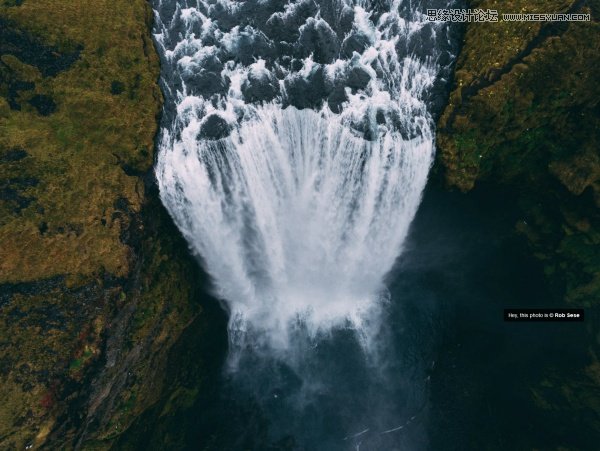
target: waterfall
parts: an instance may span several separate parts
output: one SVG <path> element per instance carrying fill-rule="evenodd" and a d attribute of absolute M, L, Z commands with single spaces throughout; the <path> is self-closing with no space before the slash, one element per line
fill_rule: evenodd
<path fill-rule="evenodd" d="M 429 22 L 421 6 L 400 0 L 292 0 L 287 3 L 273 0 L 215 0 L 181 1 L 155 0 L 155 38 L 162 61 L 165 104 L 156 169 L 161 199 L 189 244 L 214 281 L 215 294 L 226 302 L 230 315 L 230 335 L 233 348 L 241 349 L 248 344 L 286 351 L 290 344 L 290 332 L 300 328 L 313 338 L 335 327 L 348 327 L 367 337 L 382 303 L 386 301 L 384 279 L 398 257 L 421 198 L 435 151 L 432 114 L 437 83 L 444 79 L 451 57 L 447 25 Z"/>

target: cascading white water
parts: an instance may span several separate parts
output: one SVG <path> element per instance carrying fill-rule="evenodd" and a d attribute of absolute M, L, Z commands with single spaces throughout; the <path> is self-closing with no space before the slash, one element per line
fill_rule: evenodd
<path fill-rule="evenodd" d="M 156 40 L 170 74 L 162 79 L 171 113 L 165 115 L 156 170 L 162 201 L 213 279 L 219 297 L 226 301 L 231 313 L 230 332 L 235 345 L 246 341 L 249 334 L 271 348 L 286 349 L 289 330 L 299 323 L 313 335 L 340 324 L 359 328 L 366 317 L 376 313 L 385 288 L 382 281 L 394 264 L 420 201 L 434 153 L 432 123 L 425 99 L 438 74 L 440 50 L 434 45 L 444 28 L 430 23 L 418 11 L 407 11 L 401 1 L 375 2 L 357 0 L 276 2 L 267 0 L 247 2 L 201 0 L 197 2 L 179 2 L 174 9 L 158 1 Z M 415 56 L 415 49 L 426 40 L 431 49 Z"/>

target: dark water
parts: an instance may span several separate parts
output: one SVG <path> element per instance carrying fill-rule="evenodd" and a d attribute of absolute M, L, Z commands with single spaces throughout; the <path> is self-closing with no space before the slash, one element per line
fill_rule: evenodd
<path fill-rule="evenodd" d="M 304 340 L 300 329 L 291 355 L 262 355 L 247 349 L 233 371 L 227 364 L 226 317 L 207 293 L 205 314 L 189 328 L 172 355 L 167 377 L 168 395 L 136 423 L 117 448 L 215 450 L 322 450 L 327 451 L 364 450 L 494 450 L 549 449 L 561 444 L 582 449 L 596 449 L 592 436 L 575 420 L 536 408 L 531 392 L 553 370 L 569 378 L 569 368 L 580 368 L 587 357 L 583 324 L 503 323 L 504 307 L 553 307 L 560 302 L 547 286 L 524 241 L 514 235 L 514 225 L 519 219 L 511 198 L 482 188 L 469 195 L 448 192 L 430 182 L 400 259 L 387 280 L 390 296 L 379 324 L 370 326 L 379 333 L 367 352 L 359 343 L 360 339 L 351 328 L 335 330 L 316 341 Z M 369 36 L 352 24 L 354 12 L 332 8 L 340 2 L 303 2 L 298 9 L 283 15 L 284 4 L 275 0 L 232 3 L 226 9 L 221 2 L 155 1 L 157 44 L 162 63 L 162 85 L 166 101 L 162 124 L 172 140 L 180 141 L 190 123 L 199 123 L 198 139 L 223 139 L 233 127 L 222 117 L 206 115 L 214 109 L 222 113 L 231 105 L 240 124 L 265 102 L 318 110 L 327 105 L 336 114 L 344 114 L 348 87 L 368 93 L 351 66 L 342 78 L 326 81 L 325 67 L 338 58 L 351 58 L 343 46 L 352 44 L 360 54 L 369 46 L 361 42 Z M 435 54 L 440 70 L 435 85 L 422 94 L 432 116 L 442 109 L 458 37 L 456 28 L 439 29 L 434 40 L 430 24 L 395 44 L 399 56 Z M 304 37 L 297 26 L 309 18 L 324 19 L 331 25 Z M 444 6 L 455 2 L 402 2 L 405 17 L 424 7 Z M 382 15 L 389 2 L 365 2 L 373 18 Z M 178 115 L 176 107 L 186 98 L 198 103 L 193 112 Z M 251 68 L 260 57 L 269 73 L 254 77 Z M 408 136 L 410 130 L 389 113 L 385 120 Z M 306 57 L 313 52 L 315 66 L 309 75 L 302 75 Z M 229 95 L 236 75 L 247 77 L 236 95 Z M 362 124 L 349 124 L 371 139 Z M 382 67 L 375 67 L 376 77 L 386 78 Z M 266 20 L 277 10 L 281 21 Z M 181 185 L 175 185 L 174 194 L 181 194 Z M 287 88 L 281 93 L 278 82 Z M 188 218 L 187 206 L 181 213 Z"/>
<path fill-rule="evenodd" d="M 145 422 L 136 441 L 138 449 L 263 450 L 472 450 L 551 449 L 561 442 L 582 449 L 595 449 L 593 437 L 569 418 L 544 413 L 533 404 L 531 392 L 552 368 L 568 373 L 568 368 L 580 367 L 586 358 L 584 327 L 579 323 L 503 323 L 503 307 L 550 307 L 558 303 L 545 284 L 538 264 L 530 258 L 525 243 L 513 234 L 513 226 L 518 217 L 508 198 L 499 198 L 484 189 L 467 196 L 430 186 L 412 227 L 406 248 L 389 280 L 391 301 L 386 310 L 377 350 L 367 358 L 351 330 L 340 330 L 307 348 L 293 363 L 247 354 L 235 373 L 224 369 L 213 374 L 177 369 L 178 378 L 201 378 L 204 387 L 194 404 L 159 419 Z M 223 334 L 215 329 L 214 343 L 202 336 L 196 356 L 223 354 Z M 199 380 L 188 380 L 191 386 Z"/>
<path fill-rule="evenodd" d="M 404 270 L 393 283 L 397 290 L 404 292 L 409 306 L 421 315 L 431 311 L 436 339 L 433 345 L 436 361 L 429 388 L 429 420 L 427 426 L 430 450 L 490 449 L 495 450 L 528 449 L 551 449 L 562 443 L 590 450 L 596 448 L 592 437 L 571 419 L 559 414 L 546 415 L 533 404 L 532 391 L 551 370 L 569 378 L 569 368 L 580 368 L 586 359 L 585 329 L 582 323 L 504 323 L 501 310 L 510 307 L 559 307 L 561 300 L 547 286 L 538 262 L 534 260 L 523 239 L 514 235 L 514 225 L 520 219 L 510 196 L 496 194 L 483 188 L 473 195 L 442 193 L 430 188 L 414 225 L 409 247 L 403 258 Z"/>

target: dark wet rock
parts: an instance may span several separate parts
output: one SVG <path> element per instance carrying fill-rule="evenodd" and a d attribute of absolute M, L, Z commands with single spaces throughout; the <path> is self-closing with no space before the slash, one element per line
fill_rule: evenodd
<path fill-rule="evenodd" d="M 279 15 L 275 15 L 268 20 L 266 26 L 266 33 L 270 38 L 275 39 L 279 41 L 288 43 L 293 42 L 297 38 L 298 34 L 297 28 L 287 26 L 285 19 Z"/>
<path fill-rule="evenodd" d="M 353 91 L 360 90 L 366 88 L 371 79 L 369 72 L 363 67 L 356 66 L 350 69 L 347 76 L 346 83 Z"/>
<path fill-rule="evenodd" d="M 437 41 L 432 40 L 432 36 L 434 35 L 432 23 L 427 23 L 411 35 L 408 44 L 408 51 L 418 57 L 424 58 L 433 53 L 433 47 L 437 45 Z"/>
<path fill-rule="evenodd" d="M 220 73 L 224 66 L 222 62 L 216 55 L 212 54 L 213 55 L 208 55 L 202 59 L 201 64 L 201 69 L 209 72 Z"/>
<path fill-rule="evenodd" d="M 299 36 L 299 30 L 309 17 L 313 16 L 317 13 L 319 8 L 316 2 L 308 1 L 304 1 L 295 6 L 293 13 L 289 14 L 278 13 L 270 17 L 266 24 L 266 34 L 275 41 L 284 41 L 290 43 L 295 42 Z"/>
<path fill-rule="evenodd" d="M 229 78 L 223 77 L 219 73 L 211 72 L 202 69 L 198 73 L 187 72 L 183 74 L 184 78 L 184 81 L 189 93 L 194 94 L 201 95 L 207 98 L 214 94 L 227 92 L 230 82 Z"/>
<path fill-rule="evenodd" d="M 156 8 L 156 10 L 160 19 L 163 23 L 169 23 L 171 20 L 175 12 L 177 7 L 177 3 L 173 1 L 169 1 L 167 2 L 162 2 L 160 8 Z"/>
<path fill-rule="evenodd" d="M 201 139 L 216 140 L 221 139 L 229 135 L 231 128 L 228 122 L 223 117 L 218 114 L 209 114 L 202 122 L 198 136 Z"/>
<path fill-rule="evenodd" d="M 356 132 L 363 138 L 369 141 L 375 141 L 381 134 L 385 130 L 392 130 L 400 136 L 402 140 L 410 140 L 422 136 L 420 128 L 414 121 L 407 123 L 405 118 L 401 118 L 396 110 L 386 111 L 380 109 L 370 111 L 368 115 L 361 119 L 356 121 L 351 124 L 352 129 Z"/>
<path fill-rule="evenodd" d="M 329 95 L 327 99 L 328 105 L 331 111 L 335 113 L 339 113 L 343 110 L 342 104 L 348 100 L 345 89 L 343 85 L 339 84 L 332 91 Z"/>
<path fill-rule="evenodd" d="M 314 61 L 321 64 L 327 64 L 332 62 L 338 57 L 340 44 L 338 37 L 326 21 L 317 19 L 309 18 L 301 30 L 297 45 L 297 54 L 301 57 L 307 57 L 312 54 Z"/>
<path fill-rule="evenodd" d="M 275 44 L 276 48 L 276 53 L 281 56 L 277 58 L 278 63 L 284 68 L 289 69 L 292 58 L 290 55 L 293 55 L 294 51 L 294 45 L 283 41 L 280 41 Z M 272 70 L 275 72 L 279 69 L 273 68 Z"/>
<path fill-rule="evenodd" d="M 303 66 L 304 63 L 303 62 L 301 59 L 293 58 L 290 63 L 290 66 L 291 70 L 296 72 L 301 70 Z"/>
<path fill-rule="evenodd" d="M 339 40 L 341 41 L 353 28 L 354 14 L 354 9 L 343 2 L 329 1 L 320 2 L 319 16 L 332 26 L 336 33 Z"/>
<path fill-rule="evenodd" d="M 224 2 L 212 2 L 208 9 L 208 13 L 212 19 L 214 18 L 218 26 L 221 31 L 226 32 L 230 30 L 234 27 L 239 24 L 235 17 L 227 6 Z"/>
<path fill-rule="evenodd" d="M 38 94 L 29 99 L 28 103 L 34 107 L 40 115 L 44 116 L 48 116 L 56 111 L 56 104 L 53 99 L 49 96 L 41 94 Z"/>
<path fill-rule="evenodd" d="M 358 32 L 353 32 L 344 39 L 341 46 L 341 55 L 345 58 L 350 58 L 353 54 L 355 52 L 362 54 L 363 51 L 371 45 L 369 37 L 362 33 Z"/>
<path fill-rule="evenodd" d="M 244 25 L 249 24 L 268 35 L 269 28 L 267 22 L 272 15 L 285 9 L 285 4 L 279 0 L 248 0 L 241 3 L 237 16 L 239 23 Z"/>
<path fill-rule="evenodd" d="M 250 27 L 246 27 L 245 29 L 241 30 L 233 48 L 229 50 L 224 59 L 229 59 L 247 65 L 251 64 L 256 60 L 260 58 L 268 60 L 274 59 L 277 55 L 275 45 L 262 33 L 257 31 Z"/>
<path fill-rule="evenodd" d="M 434 120 L 438 119 L 447 103 L 448 91 L 448 82 L 446 79 L 438 77 L 434 82 L 432 87 L 424 98 L 430 112 Z"/>
<path fill-rule="evenodd" d="M 267 102 L 276 97 L 279 93 L 279 85 L 278 81 L 275 77 L 250 71 L 246 80 L 243 82 L 241 87 L 242 93 L 246 102 Z"/>
<path fill-rule="evenodd" d="M 323 68 L 319 66 L 314 69 L 307 78 L 298 75 L 285 81 L 285 88 L 287 96 L 284 103 L 286 105 L 292 105 L 299 109 L 308 108 L 314 108 L 320 106 L 334 88 L 325 76 Z"/>
<path fill-rule="evenodd" d="M 440 53 L 437 60 L 438 64 L 443 67 L 446 67 L 452 63 L 452 55 L 448 50 L 444 50 L 440 52 Z"/>
<path fill-rule="evenodd" d="M 400 35 L 395 47 L 397 52 L 405 54 L 409 52 L 409 39 L 404 35 Z"/>
<path fill-rule="evenodd" d="M 339 16 L 339 29 L 338 33 L 339 33 L 342 39 L 346 35 L 352 30 L 354 21 L 354 10 L 350 7 L 344 6 L 343 10 Z"/>

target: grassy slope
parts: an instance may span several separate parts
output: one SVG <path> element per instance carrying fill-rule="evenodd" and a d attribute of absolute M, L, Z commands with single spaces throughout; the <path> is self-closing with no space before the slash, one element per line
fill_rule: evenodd
<path fill-rule="evenodd" d="M 515 197 L 523 217 L 514 227 L 527 238 L 535 255 L 539 258 L 558 298 L 567 306 L 588 308 L 586 326 L 590 339 L 581 345 L 588 347 L 589 363 L 585 368 L 573 369 L 578 376 L 565 379 L 561 368 L 548 370 L 548 377 L 531 391 L 540 408 L 555 415 L 566 417 L 600 435 L 600 328 L 597 321 L 600 304 L 600 60 L 600 2 L 544 1 L 515 0 L 505 1 L 484 0 L 471 2 L 473 7 L 496 9 L 500 12 L 558 12 L 572 10 L 592 13 L 592 22 L 554 25 L 527 23 L 497 23 L 471 24 L 466 27 L 463 50 L 457 62 L 455 82 L 448 105 L 439 122 L 438 135 L 439 158 L 447 183 L 465 192 L 475 188 L 481 182 L 494 185 Z"/>
<path fill-rule="evenodd" d="M 128 248 L 119 241 L 120 219 L 112 219 L 116 192 L 128 200 L 131 209 L 138 213 L 143 200 L 137 178 L 128 176 L 119 166 L 120 161 L 145 172 L 152 164 L 152 147 L 160 95 L 156 82 L 158 66 L 146 29 L 147 8 L 144 2 L 115 3 L 107 1 L 83 2 L 34 1 L 4 10 L 4 17 L 60 49 L 82 47 L 79 59 L 68 69 L 53 76 L 43 77 L 36 68 L 21 62 L 10 54 L 2 58 L 6 71 L 23 72 L 36 88 L 19 93 L 21 111 L 12 111 L 3 105 L 1 144 L 2 149 L 22 148 L 30 155 L 23 160 L 3 169 L 8 177 L 27 176 L 39 179 L 39 184 L 25 192 L 36 199 L 17 215 L 4 212 L 0 234 L 3 243 L 0 273 L 5 281 L 22 281 L 68 273 L 90 275 L 103 269 L 117 276 L 123 276 L 130 270 Z M 26 101 L 36 94 L 49 95 L 56 103 L 56 112 L 43 117 Z M 125 84 L 127 89 L 119 95 L 110 94 L 113 80 Z M 43 220 L 48 230 L 42 235 L 38 227 Z"/>
<path fill-rule="evenodd" d="M 0 436 L 0 449 L 24 449 L 27 444 L 72 447 L 76 442 L 106 448 L 137 416 L 161 396 L 167 353 L 184 328 L 199 314 L 199 306 L 188 301 L 194 296 L 196 269 L 185 248 L 153 192 L 149 194 L 141 176 L 152 170 L 153 144 L 161 98 L 156 80 L 160 71 L 149 33 L 150 7 L 144 0 L 115 1 L 97 0 L 27 0 L 20 2 L 0 0 L 0 283 Z"/>

